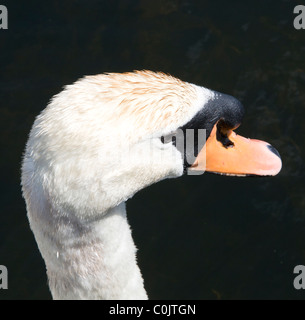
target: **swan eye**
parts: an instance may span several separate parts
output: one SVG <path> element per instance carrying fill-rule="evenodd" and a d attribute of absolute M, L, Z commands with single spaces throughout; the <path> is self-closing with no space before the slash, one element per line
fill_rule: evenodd
<path fill-rule="evenodd" d="M 176 133 L 174 132 L 165 136 L 161 136 L 161 138 L 160 138 L 162 143 L 164 144 L 171 143 L 175 146 L 176 146 Z"/>

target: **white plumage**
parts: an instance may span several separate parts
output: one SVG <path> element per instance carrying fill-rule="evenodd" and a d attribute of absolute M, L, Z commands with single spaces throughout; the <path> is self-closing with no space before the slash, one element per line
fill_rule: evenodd
<path fill-rule="evenodd" d="M 208 100 L 213 99 L 213 91 L 181 81 L 165 74 L 143 71 L 123 74 L 104 74 L 86 77 L 68 86 L 52 99 L 50 103 L 35 120 L 26 148 L 22 168 L 22 188 L 27 207 L 29 222 L 45 262 L 51 292 L 54 299 L 147 299 L 141 274 L 136 262 L 136 250 L 126 216 L 125 201 L 138 191 L 165 178 L 181 176 L 183 172 L 183 160 L 181 155 L 172 144 L 162 144 L 159 137 L 170 133 L 189 121 Z"/>

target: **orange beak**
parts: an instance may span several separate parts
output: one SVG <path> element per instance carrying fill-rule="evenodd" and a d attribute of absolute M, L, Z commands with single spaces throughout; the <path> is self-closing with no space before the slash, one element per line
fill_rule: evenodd
<path fill-rule="evenodd" d="M 190 169 L 197 171 L 205 171 L 228 175 L 245 176 L 249 175 L 268 176 L 274 176 L 280 172 L 282 165 L 281 159 L 276 149 L 266 142 L 252 139 L 248 139 L 238 135 L 232 130 L 228 130 L 225 134 L 225 138 L 228 143 L 224 147 L 224 143 L 218 138 L 220 137 L 216 123 L 213 129 L 203 148 L 199 153 L 194 163 Z"/>

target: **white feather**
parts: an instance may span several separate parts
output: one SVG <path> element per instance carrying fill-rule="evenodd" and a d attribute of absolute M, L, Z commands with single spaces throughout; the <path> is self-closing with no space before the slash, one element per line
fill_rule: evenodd
<path fill-rule="evenodd" d="M 29 221 L 45 263 L 51 292 L 54 299 L 147 299 L 141 274 L 136 261 L 136 250 L 126 216 L 125 201 L 138 191 L 165 178 L 181 176 L 183 169 L 183 163 L 181 155 L 173 145 L 161 143 L 159 137 L 175 130 L 190 120 L 213 96 L 211 91 L 182 81 L 164 74 L 144 71 L 135 73 L 117 74 L 105 74 L 86 77 L 67 87 L 52 100 L 36 119 L 27 144 L 22 167 L 22 188 L 27 207 Z"/>

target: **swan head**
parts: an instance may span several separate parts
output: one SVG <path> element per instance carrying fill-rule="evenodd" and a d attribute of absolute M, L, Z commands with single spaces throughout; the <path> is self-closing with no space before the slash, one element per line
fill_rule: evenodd
<path fill-rule="evenodd" d="M 251 174 L 266 175 L 275 175 L 280 169 L 281 163 L 278 155 L 267 143 L 254 141 L 237 136 L 232 130 L 240 125 L 244 112 L 242 104 L 233 97 L 182 81 L 169 75 L 147 71 L 119 74 L 104 74 L 86 77 L 68 86 L 60 93 L 53 98 L 45 110 L 37 117 L 32 129 L 26 150 L 23 166 L 23 186 L 36 181 L 45 197 L 51 199 L 57 211 L 73 212 L 77 210 L 80 218 L 93 218 L 133 196 L 140 189 L 167 178 L 178 177 L 185 173 L 209 171 L 226 174 L 245 175 Z"/>
<path fill-rule="evenodd" d="M 124 202 L 138 191 L 163 179 L 177 177 L 185 173 L 193 174 L 208 171 L 222 174 L 245 175 L 276 175 L 281 167 L 281 161 L 277 151 L 265 142 L 247 139 L 236 135 L 233 130 L 239 126 L 245 113 L 241 103 L 233 97 L 182 81 L 169 75 L 147 71 L 119 74 L 104 74 L 86 77 L 77 81 L 52 98 L 49 104 L 35 120 L 27 143 L 22 166 L 22 188 L 31 227 L 45 261 L 52 295 L 56 298 L 93 298 L 133 299 L 146 297 L 142 278 L 135 257 L 136 248 L 133 243 L 129 226 L 127 222 Z"/>

